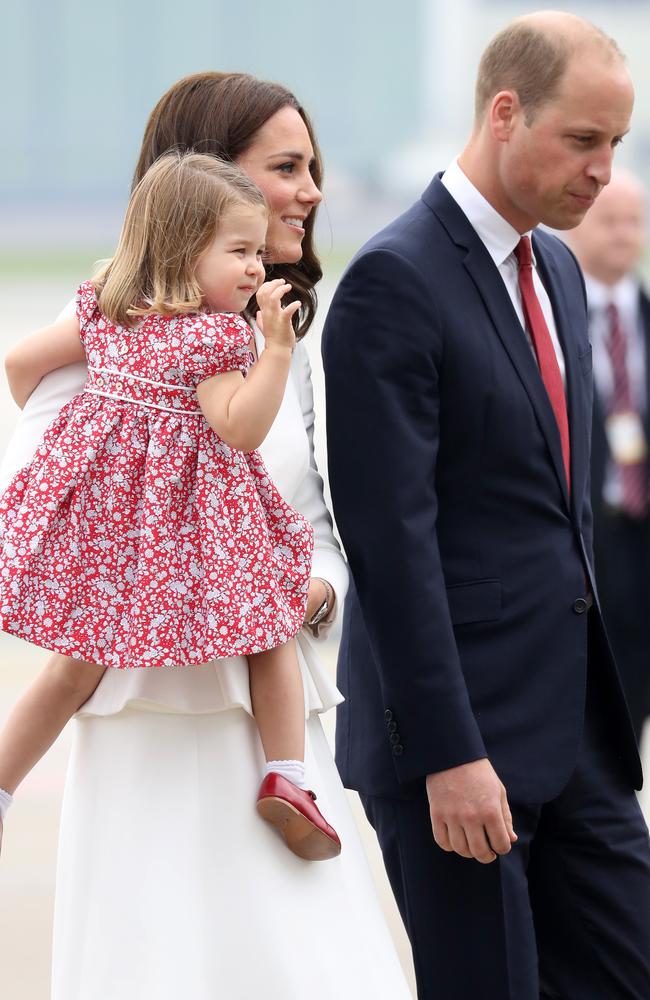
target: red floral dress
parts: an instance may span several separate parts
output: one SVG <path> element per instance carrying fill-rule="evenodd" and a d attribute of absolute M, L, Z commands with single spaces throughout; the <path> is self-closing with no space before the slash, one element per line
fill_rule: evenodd
<path fill-rule="evenodd" d="M 132 329 L 115 325 L 100 313 L 91 281 L 83 283 L 77 292 L 77 312 L 90 373 L 83 392 L 66 404 L 48 429 L 32 461 L 17 473 L 0 499 L 0 627 L 48 649 L 114 668 L 198 664 L 217 658 L 263 651 L 285 643 L 299 632 L 305 613 L 313 540 L 311 525 L 283 500 L 271 481 L 258 452 L 244 453 L 227 446 L 208 425 L 197 402 L 196 385 L 214 375 L 238 368 L 245 375 L 253 360 L 249 348 L 251 327 L 237 314 L 150 315 Z"/>

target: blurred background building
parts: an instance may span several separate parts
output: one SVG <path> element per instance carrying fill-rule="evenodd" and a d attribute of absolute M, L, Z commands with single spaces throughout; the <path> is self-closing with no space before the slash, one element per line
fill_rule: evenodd
<path fill-rule="evenodd" d="M 511 18 L 541 5 L 495 0 L 335 0 L 304 0 L 298 5 L 277 5 L 257 0 L 242 4 L 224 0 L 115 0 L 109 5 L 77 0 L 24 0 L 4 7 L 2 78 L 3 155 L 0 159 L 0 251 L 6 266 L 11 252 L 53 247 L 110 249 L 115 240 L 144 123 L 159 95 L 180 76 L 203 69 L 243 70 L 283 82 L 297 93 L 314 118 L 327 166 L 327 210 L 321 213 L 321 243 L 348 251 L 355 247 L 378 225 L 419 194 L 434 170 L 443 168 L 459 148 L 471 125 L 473 81 L 478 58 L 486 41 Z M 633 126 L 619 159 L 640 173 L 650 175 L 650 69 L 647 56 L 650 27 L 648 0 L 576 0 L 569 9 L 588 17 L 615 37 L 626 53 L 639 92 Z"/>

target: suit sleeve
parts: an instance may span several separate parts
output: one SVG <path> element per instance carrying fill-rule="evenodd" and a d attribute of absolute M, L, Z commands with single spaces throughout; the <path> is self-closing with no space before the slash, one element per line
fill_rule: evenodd
<path fill-rule="evenodd" d="M 470 704 L 450 618 L 437 535 L 436 465 L 440 441 L 439 404 L 440 382 L 444 375 L 444 354 L 440 324 L 431 293 L 415 266 L 390 250 L 367 251 L 353 263 L 340 284 L 328 316 L 323 339 L 323 354 L 326 378 L 329 473 L 334 512 L 354 580 L 385 706 L 398 722 L 404 752 L 394 759 L 398 780 L 404 782 L 486 756 L 485 748 Z"/>

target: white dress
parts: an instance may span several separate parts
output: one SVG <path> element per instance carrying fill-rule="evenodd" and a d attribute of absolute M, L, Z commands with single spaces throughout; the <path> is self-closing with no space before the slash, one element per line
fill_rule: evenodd
<path fill-rule="evenodd" d="M 324 814 L 336 828 L 344 845 L 339 858 L 321 863 L 307 863 L 292 855 L 253 807 L 265 760 L 251 711 L 246 659 L 232 658 L 185 670 L 170 668 L 109 670 L 76 719 L 61 822 L 54 925 L 52 1000 L 254 1000 L 407 1000 L 411 997 L 381 912 L 355 825 L 318 716 L 342 699 L 318 658 L 313 638 L 304 629 L 298 640 L 305 689 L 307 776 Z M 323 499 L 322 482 L 313 462 L 313 402 L 309 363 L 304 345 L 298 345 L 281 410 L 260 451 L 281 494 L 311 521 L 315 532 L 313 575 L 328 579 L 341 602 L 347 586 L 347 574 Z M 0 470 L 0 486 L 31 455 L 47 423 L 85 381 L 85 366 L 76 364 L 47 376 L 30 399 Z"/>

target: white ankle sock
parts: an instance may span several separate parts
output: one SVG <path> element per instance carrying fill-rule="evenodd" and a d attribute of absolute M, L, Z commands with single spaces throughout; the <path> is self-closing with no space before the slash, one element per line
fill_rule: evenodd
<path fill-rule="evenodd" d="M 306 789 L 305 774 L 305 765 L 303 761 L 293 760 L 275 760 L 266 762 L 266 774 L 273 772 L 278 773 L 301 789 Z"/>
<path fill-rule="evenodd" d="M 0 788 L 0 820 L 4 820 L 7 811 L 13 800 L 12 795 Z"/>

